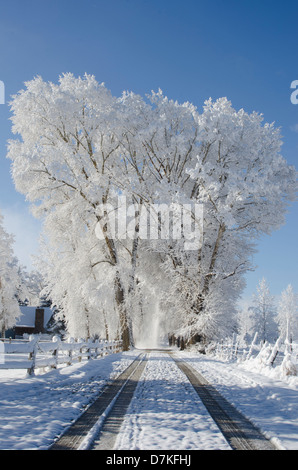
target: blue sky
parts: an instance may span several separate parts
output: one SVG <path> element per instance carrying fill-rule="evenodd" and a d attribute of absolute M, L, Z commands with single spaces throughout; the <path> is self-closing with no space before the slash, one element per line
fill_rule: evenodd
<path fill-rule="evenodd" d="M 298 79 L 297 55 L 298 33 L 297 23 L 298 1 L 240 0 L 59 0 L 0 0 L 0 78 L 5 84 L 6 104 L 0 104 L 0 209 L 4 213 L 6 228 L 16 236 L 15 251 L 20 260 L 30 267 L 30 255 L 35 252 L 40 225 L 31 215 L 24 197 L 16 192 L 10 176 L 10 163 L 6 158 L 6 142 L 11 137 L 8 102 L 11 96 L 24 87 L 23 83 L 40 74 L 44 80 L 56 81 L 61 73 L 71 72 L 77 75 L 94 74 L 97 80 L 105 84 L 117 96 L 124 90 L 131 90 L 144 96 L 147 92 L 161 88 L 167 96 L 181 102 L 190 101 L 200 109 L 206 99 L 227 96 L 236 109 L 243 108 L 248 112 L 257 111 L 263 113 L 266 122 L 274 122 L 281 128 L 284 142 L 282 153 L 289 163 L 298 167 L 298 106 L 291 103 L 291 82 Z M 247 275 L 247 288 L 243 297 L 250 296 L 263 276 L 267 279 L 272 293 L 278 295 L 290 282 L 298 293 L 297 245 L 298 202 L 290 207 L 286 225 L 269 237 L 264 237 L 259 244 L 259 252 L 255 257 L 256 271 Z"/>

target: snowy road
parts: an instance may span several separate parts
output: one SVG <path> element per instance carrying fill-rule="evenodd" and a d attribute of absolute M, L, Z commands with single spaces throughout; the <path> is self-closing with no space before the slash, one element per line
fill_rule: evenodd
<path fill-rule="evenodd" d="M 257 428 L 220 395 L 214 387 L 197 371 L 173 351 L 165 350 L 154 351 L 150 350 L 141 354 L 111 385 L 107 386 L 101 395 L 88 409 L 50 449 L 57 450 L 164 450 L 191 450 L 195 449 L 206 450 L 275 450 L 276 448 Z"/>
<path fill-rule="evenodd" d="M 178 368 L 174 361 L 163 353 L 156 352 L 149 355 L 147 366 L 137 388 L 125 418 L 114 448 L 118 449 L 141 450 L 148 449 L 152 450 L 159 449 L 175 450 L 202 449 L 214 450 L 219 449 L 225 450 L 231 449 L 184 374 Z"/>
<path fill-rule="evenodd" d="M 90 400 L 94 400 L 110 378 L 114 378 L 121 372 L 139 355 L 139 351 L 135 350 L 126 353 L 121 353 L 55 370 L 48 373 L 29 378 L 25 377 L 24 371 L 0 371 L 0 411 L 2 425 L 0 431 L 0 449 L 46 449 L 50 447 L 56 436 L 60 435 L 82 412 Z M 230 447 L 188 380 L 171 358 L 158 352 L 151 352 L 115 443 L 114 449 L 185 449 L 230 449 Z M 251 370 L 239 364 L 220 361 L 213 358 L 191 353 L 177 351 L 176 354 L 188 362 L 208 379 L 217 389 L 282 448 L 289 449 L 298 449 L 298 415 L 297 398 L 298 383 L 294 380 L 290 383 Z"/>

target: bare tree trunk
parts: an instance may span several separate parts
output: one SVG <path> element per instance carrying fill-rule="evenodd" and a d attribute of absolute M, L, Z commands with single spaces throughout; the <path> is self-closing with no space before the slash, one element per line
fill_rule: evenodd
<path fill-rule="evenodd" d="M 142 208 L 142 201 L 138 204 L 138 209 L 135 213 L 135 221 L 136 219 L 134 238 L 132 243 L 131 262 L 131 272 L 129 281 L 128 292 L 129 298 L 135 290 L 136 283 L 137 285 L 136 275 L 137 259 L 137 255 L 139 243 L 140 219 L 140 215 Z M 132 322 L 130 317 L 128 320 L 128 325 L 130 341 L 130 345 L 134 345 L 133 333 Z"/>
<path fill-rule="evenodd" d="M 208 293 L 209 289 L 210 280 L 214 273 L 213 272 L 217 258 L 219 248 L 221 240 L 226 230 L 226 228 L 225 224 L 220 224 L 219 228 L 216 241 L 214 247 L 209 267 L 209 273 L 205 276 L 205 280 L 203 290 L 203 297 Z"/>
<path fill-rule="evenodd" d="M 106 315 L 105 311 L 103 311 L 104 323 L 105 331 L 106 339 L 108 342 L 109 338 L 109 331 Z"/>
<path fill-rule="evenodd" d="M 226 230 L 225 224 L 220 224 L 218 231 L 217 236 L 212 253 L 209 265 L 209 272 L 205 275 L 201 292 L 198 293 L 196 300 L 193 304 L 192 309 L 197 315 L 203 314 L 204 310 L 204 301 L 209 292 L 209 288 L 211 279 L 214 274 L 214 270 L 216 262 L 221 241 L 224 234 Z M 195 331 L 190 337 L 186 345 L 194 344 L 198 342 L 204 343 L 205 339 L 199 332 Z M 198 263 L 200 263 L 202 259 L 202 249 L 200 249 L 198 255 Z"/>
<path fill-rule="evenodd" d="M 90 327 L 89 312 L 87 308 L 85 308 L 86 320 L 86 331 L 87 339 L 91 338 L 90 337 Z"/>
<path fill-rule="evenodd" d="M 121 281 L 119 272 L 117 270 L 115 281 L 115 298 L 119 314 L 120 330 L 122 341 L 122 347 L 124 351 L 128 351 L 131 343 L 131 338 L 127 315 L 124 302 L 125 298 L 124 288 Z M 98 220 L 101 225 L 107 247 L 111 258 L 111 263 L 115 266 L 117 266 L 118 262 L 117 252 L 114 240 L 109 236 L 107 223 L 103 224 L 103 220 L 99 216 Z"/>
<path fill-rule="evenodd" d="M 130 338 L 130 331 L 128 321 L 127 314 L 124 303 L 124 290 L 118 272 L 116 276 L 115 287 L 115 296 L 118 309 L 119 313 L 120 322 L 120 326 L 122 342 L 123 351 L 128 351 L 131 343 Z"/>

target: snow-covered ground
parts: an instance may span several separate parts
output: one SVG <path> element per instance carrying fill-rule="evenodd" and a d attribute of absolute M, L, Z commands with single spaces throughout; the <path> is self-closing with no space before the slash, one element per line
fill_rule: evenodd
<path fill-rule="evenodd" d="M 32 449 L 46 449 L 53 443 L 53 439 L 58 435 L 76 419 L 104 386 L 109 378 L 113 378 L 126 368 L 139 353 L 139 351 L 132 351 L 127 353 L 112 354 L 100 359 L 95 359 L 75 364 L 32 377 L 26 377 L 26 370 L 0 370 L 0 414 L 1 418 L 0 435 L 0 449 L 11 449 L 15 450 Z"/>
<path fill-rule="evenodd" d="M 267 437 L 273 440 L 279 449 L 298 450 L 298 376 L 286 377 L 282 375 L 281 366 L 273 368 L 260 364 L 256 358 L 242 363 L 223 361 L 212 357 L 200 356 L 194 357 L 194 354 L 186 352 L 178 353 L 204 376 L 226 398 L 240 411 L 262 430 Z"/>
<path fill-rule="evenodd" d="M 60 433 L 76 419 L 107 381 L 120 373 L 139 353 L 138 349 L 125 353 L 113 354 L 100 359 L 79 363 L 32 377 L 26 377 L 25 371 L 0 371 L 0 414 L 1 418 L 0 439 L 0 449 L 46 449 Z M 186 378 L 170 358 L 158 352 L 152 352 L 147 365 L 135 393 L 114 448 L 126 449 L 229 449 L 228 445 L 195 393 Z M 188 361 L 199 371 L 228 399 L 282 448 L 287 449 L 298 449 L 298 378 L 280 378 L 277 371 L 257 370 L 254 363 L 240 364 L 229 362 L 191 352 L 177 352 L 175 353 Z"/>

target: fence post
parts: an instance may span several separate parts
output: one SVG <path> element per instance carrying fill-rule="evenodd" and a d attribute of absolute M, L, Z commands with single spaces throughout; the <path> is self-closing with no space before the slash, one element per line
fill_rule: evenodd
<path fill-rule="evenodd" d="M 96 346 L 95 349 L 95 359 L 96 357 L 96 360 L 99 355 L 99 343 L 98 339 L 96 340 L 95 341 Z"/>
<path fill-rule="evenodd" d="M 276 342 L 273 348 L 270 356 L 268 360 L 268 365 L 270 365 L 272 367 L 279 352 L 282 339 L 279 337 Z"/>
<path fill-rule="evenodd" d="M 253 340 L 250 347 L 249 351 L 247 355 L 246 360 L 250 359 L 250 358 L 252 354 L 254 346 L 255 348 L 256 339 L 257 341 L 258 332 L 256 332 Z"/>
<path fill-rule="evenodd" d="M 58 361 L 59 344 L 60 340 L 57 336 L 55 336 L 52 338 L 52 342 L 56 342 L 57 343 L 57 347 L 54 350 L 52 354 L 52 357 L 53 355 L 55 361 L 51 368 L 56 369 L 57 369 Z"/>
<path fill-rule="evenodd" d="M 82 357 L 83 347 L 82 347 L 79 349 L 78 362 L 81 362 L 82 361 Z"/>
<path fill-rule="evenodd" d="M 32 351 L 29 352 L 28 360 L 32 361 L 31 362 L 31 366 L 27 369 L 27 374 L 30 376 L 34 375 L 35 366 L 37 350 L 37 344 L 38 340 L 36 339 L 32 339 L 33 347 Z"/>
<path fill-rule="evenodd" d="M 57 348 L 53 351 L 52 355 L 54 358 L 54 362 L 55 360 L 54 364 L 51 365 L 52 370 L 53 369 L 57 369 L 58 357 L 58 345 Z"/>
<path fill-rule="evenodd" d="M 67 362 L 67 365 L 71 365 L 72 363 L 72 356 L 73 352 L 73 348 L 72 345 L 69 349 L 68 354 L 68 358 L 69 358 Z M 69 344 L 73 344 L 74 343 L 74 339 L 73 338 L 69 338 L 68 341 Z"/>
<path fill-rule="evenodd" d="M 80 362 L 82 361 L 82 357 L 84 344 L 84 340 L 81 338 L 77 338 L 76 341 L 76 343 L 78 343 L 82 346 L 79 348 L 79 352 L 77 358 L 79 363 Z"/>
<path fill-rule="evenodd" d="M 91 356 L 91 349 L 90 344 L 91 340 L 89 338 L 87 341 L 88 346 L 87 349 L 87 360 L 90 360 Z"/>

